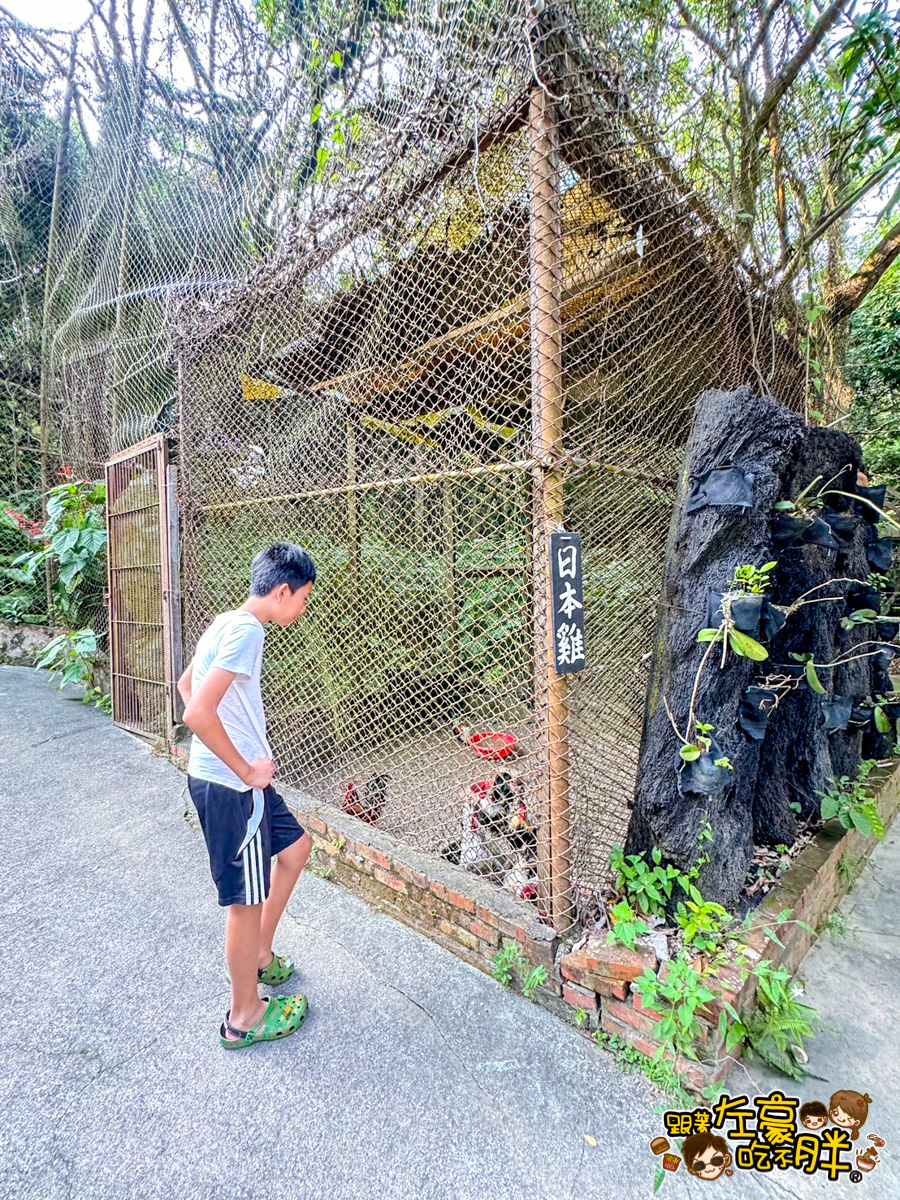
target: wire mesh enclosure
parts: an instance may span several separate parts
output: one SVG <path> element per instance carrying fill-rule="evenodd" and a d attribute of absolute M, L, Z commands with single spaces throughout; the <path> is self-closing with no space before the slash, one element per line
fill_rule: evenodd
<path fill-rule="evenodd" d="M 160 434 L 117 456 L 106 465 L 109 634 L 112 711 L 116 724 L 142 735 L 166 737 L 174 719 L 173 690 L 172 621 L 170 611 L 169 527 L 166 442 Z"/>
<path fill-rule="evenodd" d="M 444 856 L 537 903 L 562 928 L 590 904 L 605 874 L 609 847 L 624 837 L 634 786 L 656 603 L 677 472 L 695 397 L 712 382 L 728 387 L 753 371 L 753 304 L 739 289 L 734 269 L 640 148 L 623 137 L 604 91 L 558 28 L 540 45 L 551 87 L 501 72 L 480 81 L 497 95 L 492 120 L 457 129 L 447 151 L 422 113 L 406 129 L 403 163 L 380 169 L 397 134 L 373 142 L 331 211 L 315 215 L 324 236 L 303 252 L 291 249 L 251 285 L 184 314 L 180 358 L 183 435 L 187 626 L 194 639 L 216 611 L 240 603 L 254 551 L 275 539 L 309 547 L 321 571 L 305 629 L 269 635 L 267 707 L 280 770 L 289 780 L 420 848 Z M 549 660 L 547 538 L 562 526 L 583 537 L 587 668 L 566 683 Z M 767 327 L 770 368 L 790 382 L 792 364 L 776 329 Z M 356 176 L 371 169 L 373 200 Z"/>
<path fill-rule="evenodd" d="M 368 5 L 316 10 L 317 33 L 291 25 L 291 7 L 172 2 L 138 21 L 129 7 L 127 47 L 112 24 L 92 29 L 92 56 L 73 48 L 64 89 L 55 176 L 39 350 L 42 484 L 54 460 L 84 473 L 153 433 L 178 444 L 186 653 L 212 617 L 244 599 L 252 554 L 279 538 L 306 544 L 320 569 L 308 619 L 297 630 L 269 631 L 265 685 L 272 740 L 281 776 L 426 851 L 444 856 L 534 902 L 561 929 L 591 909 L 612 843 L 623 841 L 635 779 L 666 535 L 693 407 L 703 389 L 748 383 L 801 407 L 806 385 L 794 327 L 760 284 L 760 266 L 732 232 L 715 177 L 679 139 L 678 64 L 654 76 L 637 16 L 611 2 Z M 560 526 L 582 534 L 587 668 L 564 681 L 552 667 L 547 540 Z M 134 598 L 116 617 L 154 629 L 120 654 L 120 675 L 145 681 L 128 701 L 145 727 L 161 719 L 167 657 L 152 619 Z M 36 104 L 43 77 L 2 26 L 0 68 L 18 95 Z M 777 246 L 777 194 L 760 197 L 757 218 Z M 92 137 L 86 96 L 96 97 L 101 136 Z M 785 14 L 772 13 L 773 29 L 789 40 Z M 122 478 L 136 493 L 150 475 Z"/>

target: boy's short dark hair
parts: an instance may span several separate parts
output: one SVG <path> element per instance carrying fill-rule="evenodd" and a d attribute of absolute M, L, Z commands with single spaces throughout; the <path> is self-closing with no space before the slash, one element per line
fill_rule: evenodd
<path fill-rule="evenodd" d="M 828 1112 L 823 1102 L 806 1102 L 800 1109 L 799 1115 L 801 1120 L 812 1117 L 828 1119 Z"/>
<path fill-rule="evenodd" d="M 288 584 L 292 593 L 316 579 L 316 568 L 311 556 L 306 549 L 298 545 L 287 543 L 279 543 L 263 549 L 254 556 L 251 568 L 251 595 L 264 596 L 282 584 Z"/>

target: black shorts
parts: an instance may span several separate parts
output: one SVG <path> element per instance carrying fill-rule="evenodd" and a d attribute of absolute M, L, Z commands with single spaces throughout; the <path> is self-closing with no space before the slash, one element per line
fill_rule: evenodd
<path fill-rule="evenodd" d="M 239 791 L 226 786 L 188 776 L 189 794 L 198 814 L 208 850 L 212 876 L 218 889 L 220 906 L 257 904 L 266 901 L 270 885 L 271 859 L 303 836 L 304 831 L 283 800 L 271 786 L 264 790 L 264 809 L 259 827 L 248 841 L 248 826 L 254 807 L 253 790 Z"/>

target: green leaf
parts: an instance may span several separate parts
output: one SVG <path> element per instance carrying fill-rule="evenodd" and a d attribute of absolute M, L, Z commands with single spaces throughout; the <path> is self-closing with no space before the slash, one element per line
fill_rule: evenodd
<path fill-rule="evenodd" d="M 813 660 L 809 659 L 806 663 L 805 668 L 806 681 L 813 692 L 822 695 L 826 694 L 826 690 L 818 678 Z"/>
<path fill-rule="evenodd" d="M 849 811 L 849 816 L 854 828 L 860 832 L 864 837 L 872 836 L 873 830 L 869 818 L 863 810 L 858 808 L 851 808 Z"/>
<path fill-rule="evenodd" d="M 875 706 L 874 711 L 874 719 L 876 728 L 880 733 L 885 734 L 891 733 L 891 722 L 884 710 L 881 706 Z"/>
<path fill-rule="evenodd" d="M 733 628 L 729 633 L 729 644 L 734 652 L 753 661 L 765 661 L 768 657 L 768 651 L 760 643 L 750 636 Z"/>
<path fill-rule="evenodd" d="M 837 799 L 831 796 L 822 797 L 821 806 L 821 815 L 824 820 L 828 820 L 834 817 L 838 813 L 839 805 Z"/>
<path fill-rule="evenodd" d="M 701 757 L 701 753 L 700 749 L 693 745 L 686 745 L 681 747 L 679 752 L 682 759 L 688 762 L 695 761 Z"/>
<path fill-rule="evenodd" d="M 697 635 L 697 641 L 701 643 L 712 642 L 720 640 L 722 633 L 721 628 L 702 628 Z"/>

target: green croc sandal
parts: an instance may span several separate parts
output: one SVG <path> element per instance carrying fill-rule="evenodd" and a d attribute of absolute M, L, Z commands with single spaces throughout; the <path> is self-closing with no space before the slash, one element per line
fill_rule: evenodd
<path fill-rule="evenodd" d="M 258 982 L 270 986 L 279 985 L 285 982 L 293 975 L 295 967 L 292 959 L 276 954 L 266 968 L 258 970 Z"/>
<path fill-rule="evenodd" d="M 272 960 L 266 968 L 258 969 L 258 983 L 269 986 L 275 986 L 285 983 L 294 974 L 295 965 L 292 959 L 275 954 Z M 226 965 L 225 975 L 229 983 L 231 983 L 231 977 Z"/>
<path fill-rule="evenodd" d="M 244 1048 L 259 1042 L 279 1040 L 296 1032 L 300 1027 L 308 1012 L 308 1002 L 305 996 L 298 993 L 292 996 L 267 998 L 264 1002 L 266 1006 L 265 1011 L 249 1030 L 240 1030 L 230 1024 L 230 1009 L 220 1027 L 219 1036 L 222 1047 L 229 1050 Z M 231 1039 L 227 1038 L 226 1033 L 233 1034 Z"/>

